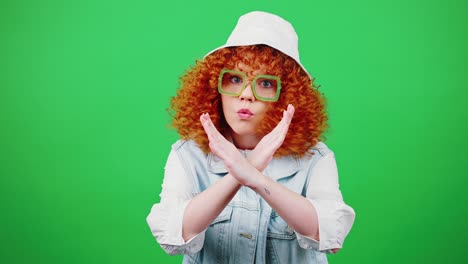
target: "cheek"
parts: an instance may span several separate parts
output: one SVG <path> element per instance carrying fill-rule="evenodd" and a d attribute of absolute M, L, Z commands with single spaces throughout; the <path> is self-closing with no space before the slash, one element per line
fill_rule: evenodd
<path fill-rule="evenodd" d="M 233 110 L 232 111 L 233 106 L 232 97 L 222 95 L 221 98 L 222 107 L 224 116 L 227 122 L 228 121 L 229 123 L 229 119 L 230 121 Z"/>
<path fill-rule="evenodd" d="M 222 107 L 224 110 L 227 104 L 227 101 L 228 99 L 225 95 L 221 94 L 221 101 Z"/>
<path fill-rule="evenodd" d="M 259 108 L 259 112 L 258 112 L 262 117 L 267 113 L 269 109 L 269 105 L 266 105 L 268 104 L 262 102 L 262 104 Z"/>
<path fill-rule="evenodd" d="M 221 96 L 221 102 L 224 115 L 226 115 L 227 109 L 227 103 L 225 99 L 224 100 L 224 96 Z"/>
<path fill-rule="evenodd" d="M 221 96 L 221 101 L 223 110 L 228 110 L 233 108 L 234 102 L 235 97 L 228 96 L 224 95 Z"/>

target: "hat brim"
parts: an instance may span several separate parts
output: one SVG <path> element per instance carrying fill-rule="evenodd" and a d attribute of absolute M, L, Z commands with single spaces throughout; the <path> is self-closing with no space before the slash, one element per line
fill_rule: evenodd
<path fill-rule="evenodd" d="M 294 60 L 305 72 L 309 77 L 310 78 L 312 79 L 312 77 L 306 69 L 300 62 L 281 51 L 273 47 L 267 43 L 253 43 L 251 44 L 240 44 L 234 45 L 223 45 L 219 47 L 212 50 L 206 54 L 203 58 L 205 58 L 216 51 L 224 48 L 233 47 L 244 46 L 259 45 L 261 44 L 266 45 L 277 50 L 287 56 Z"/>

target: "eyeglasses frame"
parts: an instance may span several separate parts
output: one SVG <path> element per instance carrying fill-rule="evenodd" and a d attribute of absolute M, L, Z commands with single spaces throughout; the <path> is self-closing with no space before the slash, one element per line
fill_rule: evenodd
<path fill-rule="evenodd" d="M 273 102 L 277 101 L 279 97 L 281 89 L 281 81 L 279 77 L 271 75 L 267 75 L 261 74 L 260 75 L 256 75 L 252 81 L 251 82 L 251 87 L 255 98 L 262 101 Z M 225 94 L 231 96 L 240 96 L 245 89 L 247 85 L 247 76 L 244 72 L 240 71 L 227 69 L 226 68 L 222 70 L 221 70 L 220 74 L 218 78 L 218 92 L 221 94 Z M 260 78 L 265 78 L 272 79 L 276 81 L 277 81 L 277 87 L 276 96 L 273 98 L 268 98 L 259 96 L 256 91 L 256 80 Z M 232 73 L 237 74 L 242 76 L 243 80 L 243 86 L 239 93 L 233 93 L 227 92 L 222 90 L 222 78 L 225 73 Z"/>

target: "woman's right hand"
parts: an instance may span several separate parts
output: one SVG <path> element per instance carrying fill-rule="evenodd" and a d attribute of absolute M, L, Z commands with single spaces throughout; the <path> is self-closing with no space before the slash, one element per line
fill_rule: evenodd
<path fill-rule="evenodd" d="M 250 153 L 247 159 L 258 171 L 263 171 L 272 159 L 275 152 L 283 143 L 289 128 L 289 126 L 293 117 L 295 110 L 293 105 L 289 104 L 287 108 L 283 113 L 283 117 L 276 127 L 268 134 L 264 136 L 254 149 Z"/>

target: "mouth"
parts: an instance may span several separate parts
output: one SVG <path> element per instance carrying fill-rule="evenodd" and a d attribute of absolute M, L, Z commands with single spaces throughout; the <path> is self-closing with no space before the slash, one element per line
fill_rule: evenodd
<path fill-rule="evenodd" d="M 247 119 L 253 116 L 254 115 L 250 110 L 246 109 L 239 109 L 241 110 L 237 111 L 238 116 L 242 119 Z"/>

